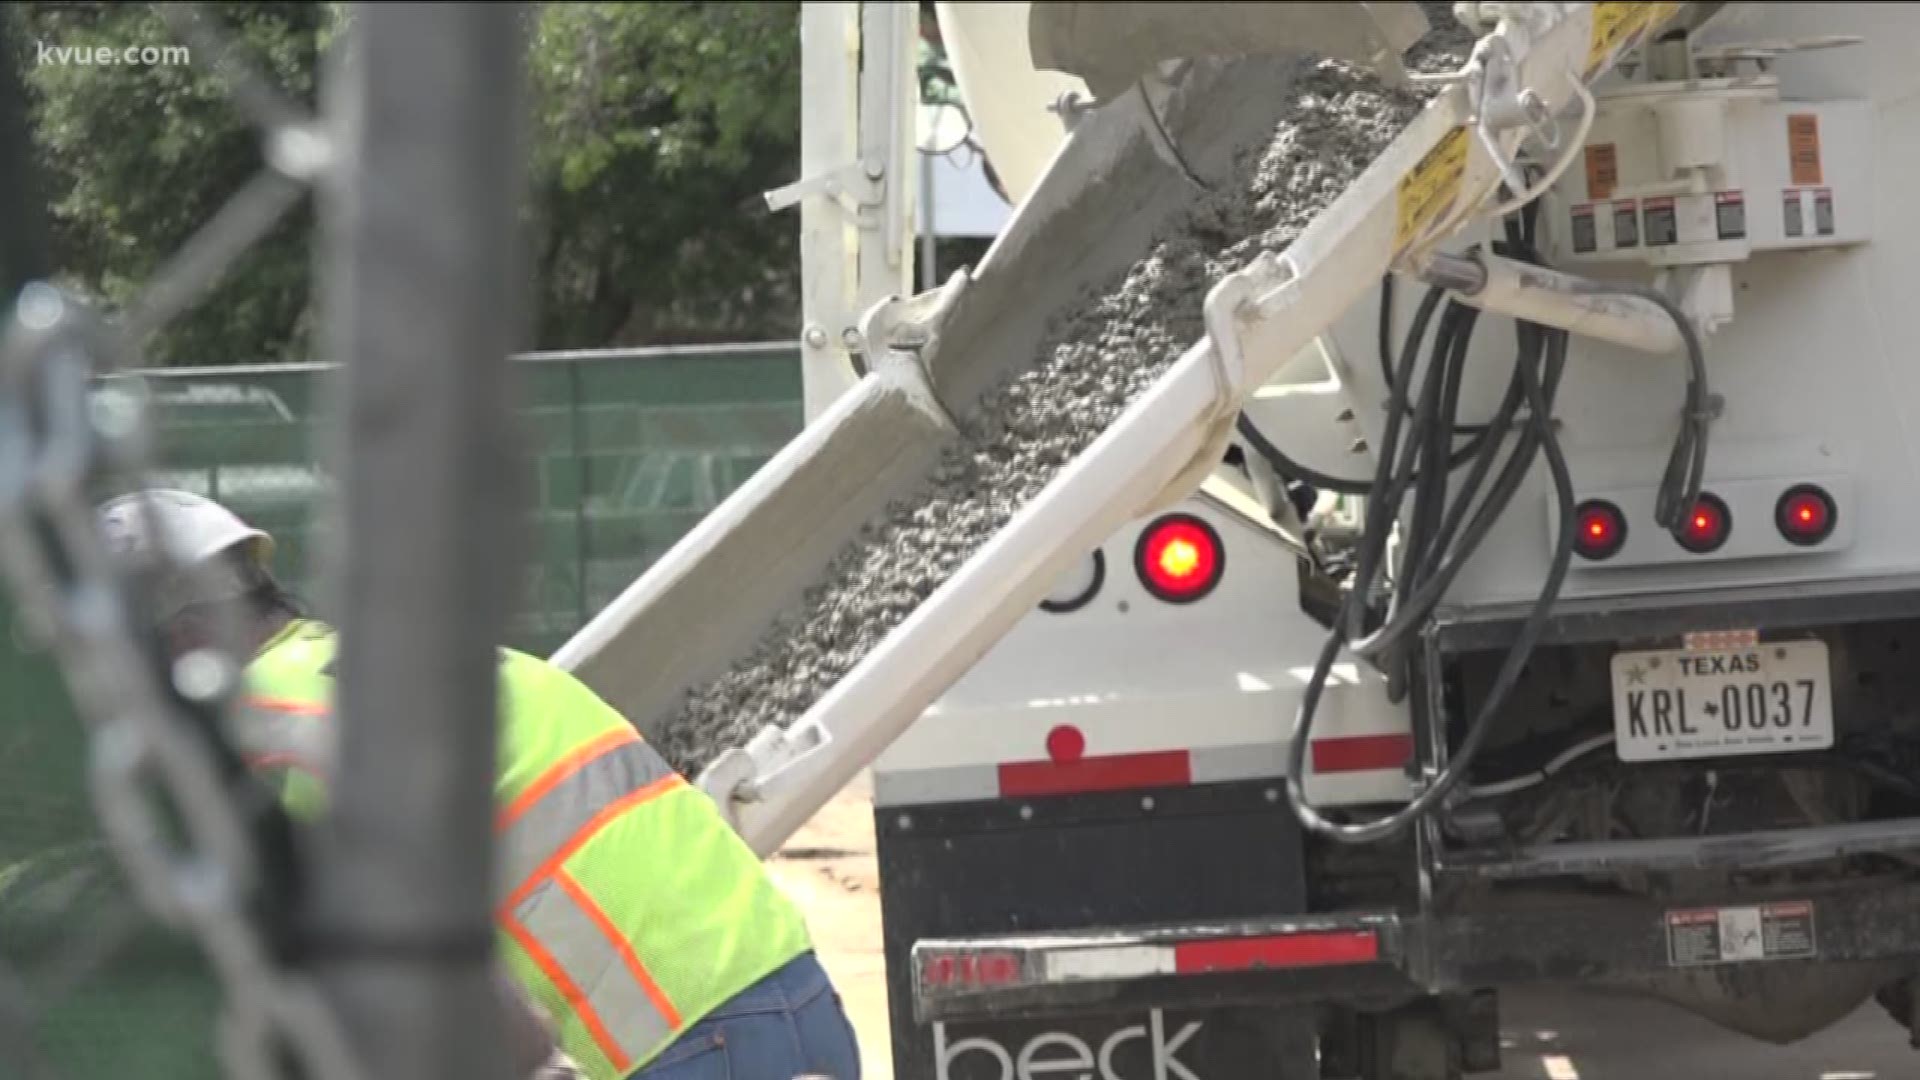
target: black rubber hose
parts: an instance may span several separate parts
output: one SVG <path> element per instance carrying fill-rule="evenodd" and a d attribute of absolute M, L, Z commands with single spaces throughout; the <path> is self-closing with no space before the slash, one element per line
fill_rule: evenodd
<path fill-rule="evenodd" d="M 1295 460 L 1284 453 L 1255 426 L 1244 412 L 1236 421 L 1236 430 L 1254 452 L 1264 459 L 1273 470 L 1284 478 L 1303 481 L 1322 489 L 1347 495 L 1368 495 L 1373 489 L 1369 480 L 1338 477 L 1318 471 Z"/>
<path fill-rule="evenodd" d="M 1449 444 L 1457 418 L 1462 369 L 1471 340 L 1471 330 L 1476 312 L 1457 303 L 1449 303 L 1429 352 L 1426 387 L 1415 409 L 1415 424 L 1409 434 L 1406 449 L 1413 486 L 1413 507 L 1396 562 L 1402 569 L 1391 579 L 1386 618 L 1393 621 L 1409 591 L 1419 583 L 1420 568 L 1428 564 L 1439 520 L 1445 510 L 1452 464 L 1447 469 L 1419 468 L 1419 464 L 1439 461 L 1449 457 Z M 1393 649 L 1374 658 L 1388 680 L 1388 700 L 1397 703 L 1404 699 L 1410 684 L 1410 669 L 1404 649 Z"/>
<path fill-rule="evenodd" d="M 1377 355 L 1384 383 L 1390 387 L 1393 381 L 1392 319 L 1394 291 L 1394 275 L 1390 272 L 1381 279 L 1377 329 Z"/>
<path fill-rule="evenodd" d="M 1537 326 L 1517 326 L 1519 348 L 1507 398 L 1487 432 L 1491 437 L 1479 454 L 1467 487 L 1456 497 L 1437 538 L 1431 529 L 1432 507 L 1444 503 L 1444 484 L 1423 483 L 1414 514 L 1426 528 L 1413 528 L 1400 565 L 1408 568 L 1404 581 L 1396 582 L 1384 627 L 1365 638 L 1376 664 L 1388 675 L 1390 697 L 1397 701 L 1405 683 L 1402 661 L 1391 649 L 1407 628 L 1421 623 L 1499 517 L 1528 472 L 1540 441 L 1535 421 L 1531 422 L 1457 550 L 1450 541 L 1474 501 L 1524 391 L 1523 374 L 1536 374 L 1546 332 Z M 1367 621 L 1385 535 L 1398 522 L 1401 496 L 1415 471 L 1415 452 L 1422 447 L 1421 433 L 1451 428 L 1456 402 L 1446 402 L 1447 390 L 1433 378 L 1456 375 L 1465 361 L 1470 327 L 1448 319 L 1436 339 L 1426 388 L 1418 408 L 1407 405 L 1411 355 L 1403 352 L 1401 368 L 1390 384 L 1389 419 L 1405 411 L 1414 417 L 1414 430 L 1391 483 L 1378 491 L 1370 511 L 1360 555 L 1340 617 L 1342 632 L 1331 636 L 1327 664 Z M 1506 224 L 1509 246 L 1526 246 L 1527 231 L 1510 219 Z M 1560 367 L 1549 374 L 1549 402 L 1557 391 Z M 1397 451 L 1390 438 L 1381 453 L 1390 459 Z M 1560 334 L 1557 361 L 1563 364 L 1565 334 Z M 1423 444 L 1431 457 L 1439 443 Z M 1321 688 L 1309 686 L 1316 699 Z M 1522 256 L 1538 260 L 1529 249 Z M 1440 385 L 1439 397 L 1428 391 Z"/>
<path fill-rule="evenodd" d="M 1383 627 L 1363 636 L 1349 632 L 1349 650 L 1377 661 L 1392 677 L 1398 674 L 1397 660 L 1389 655 L 1394 642 L 1409 628 L 1419 624 L 1437 603 L 1440 596 L 1480 543 L 1526 474 L 1536 444 L 1524 435 L 1489 498 L 1479 502 L 1485 517 L 1472 526 L 1456 551 L 1451 540 L 1459 527 L 1460 515 L 1479 500 L 1481 484 L 1493 458 L 1497 456 L 1498 440 L 1490 440 L 1477 459 L 1468 481 L 1447 510 L 1445 523 L 1435 529 L 1432 512 L 1422 514 L 1417 500 L 1414 523 L 1401 564 L 1407 570 L 1394 588 L 1392 601 Z M 1537 348 L 1526 347 L 1535 339 L 1523 336 L 1510 391 L 1520 389 L 1519 365 L 1537 362 Z M 1520 398 L 1510 392 L 1510 399 L 1495 416 L 1502 440 Z M 1449 354 L 1434 360 L 1435 365 L 1466 363 L 1463 338 Z M 1383 508 L 1389 520 L 1397 520 L 1400 512 L 1397 495 Z M 1428 506 L 1442 505 L 1429 496 Z M 1371 578 L 1363 583 L 1371 589 Z"/>
<path fill-rule="evenodd" d="M 1348 843 L 1374 842 L 1398 835 L 1443 801 L 1470 771 L 1499 712 L 1539 642 L 1568 572 L 1575 539 L 1573 483 L 1551 414 L 1567 359 L 1568 333 L 1516 322 L 1517 352 L 1514 377 L 1462 488 L 1447 499 L 1447 470 L 1432 470 L 1416 494 L 1411 537 L 1401 565 L 1406 568 L 1383 626 L 1358 641 L 1356 632 L 1365 625 L 1388 534 L 1399 520 L 1399 506 L 1422 450 L 1428 462 L 1445 454 L 1445 441 L 1432 436 L 1452 430 L 1471 324 L 1447 318 L 1436 340 L 1427 381 L 1417 407 L 1408 402 L 1417 338 L 1411 340 L 1389 385 L 1387 433 L 1377 463 L 1375 490 L 1349 591 L 1303 695 L 1289 746 L 1288 799 L 1298 819 L 1309 829 Z M 1357 824 L 1336 823 L 1322 816 L 1305 797 L 1305 778 L 1312 723 L 1333 666 L 1343 650 L 1375 656 L 1394 684 L 1398 658 L 1385 654 L 1410 629 L 1423 623 L 1511 502 L 1542 449 L 1546 453 L 1559 511 L 1560 532 L 1543 588 L 1461 742 L 1439 774 L 1406 806 L 1381 818 Z M 1530 206 L 1520 219 L 1505 221 L 1506 254 L 1538 263 L 1532 246 L 1537 208 Z M 1483 501 L 1479 492 L 1523 397 L 1531 413 L 1511 454 Z M 1412 413 L 1413 423 L 1404 452 L 1398 443 L 1401 412 Z M 1439 528 L 1433 527 L 1437 507 L 1445 508 Z"/>
<path fill-rule="evenodd" d="M 1480 499 L 1480 488 L 1524 394 L 1520 369 L 1528 361 L 1530 334 L 1525 324 L 1516 324 L 1518 350 L 1507 394 L 1486 433 L 1492 435 L 1447 511 L 1444 522 L 1436 530 L 1431 508 L 1446 504 L 1444 484 L 1429 487 L 1423 483 L 1416 505 L 1402 564 L 1406 569 L 1394 589 L 1394 598 L 1383 626 L 1359 641 L 1348 641 L 1347 649 L 1360 656 L 1373 659 L 1397 681 L 1401 666 L 1393 648 L 1398 640 L 1427 617 L 1489 532 L 1530 469 L 1537 440 L 1530 425 L 1488 498 Z M 1470 319 L 1451 350 L 1443 353 L 1437 341 L 1434 363 L 1446 363 L 1450 378 L 1463 378 L 1472 326 Z M 1528 242 L 1528 227 L 1510 217 L 1504 223 L 1508 244 L 1496 246 L 1525 261 L 1540 262 Z M 1451 425 L 1457 409 L 1457 386 L 1444 404 L 1443 423 Z M 1455 539 L 1468 512 L 1478 507 L 1479 512 L 1456 548 Z"/>
<path fill-rule="evenodd" d="M 1458 542 L 1428 576 L 1408 587 L 1411 595 L 1406 595 L 1383 625 L 1365 638 L 1349 641 L 1347 648 L 1359 657 L 1379 656 L 1401 637 L 1417 627 L 1434 608 L 1491 531 L 1532 468 L 1535 455 L 1543 440 L 1537 423 L 1531 419 L 1486 498 L 1480 501 L 1472 518 L 1466 525 Z M 1473 505 L 1472 498 L 1463 497 L 1454 504 L 1455 512 Z M 1523 346 L 1523 355 L 1538 351 L 1539 345 Z M 1539 334 L 1541 330 L 1528 326 L 1522 334 Z M 1521 366 L 1529 371 L 1534 361 L 1522 359 Z"/>
<path fill-rule="evenodd" d="M 1383 559 L 1401 495 L 1405 488 L 1405 476 L 1396 470 L 1401 424 L 1410 411 L 1407 404 L 1421 340 L 1440 298 L 1440 292 L 1430 290 L 1417 311 L 1389 391 L 1386 422 L 1376 455 L 1376 474 L 1353 570 L 1354 594 L 1361 598 L 1358 605 L 1347 604 L 1341 616 L 1347 637 L 1357 637 L 1363 633 L 1369 592 Z"/>
<path fill-rule="evenodd" d="M 1454 537 L 1479 498 L 1479 494 L 1519 413 L 1525 394 L 1519 368 L 1521 352 L 1516 351 L 1515 367 L 1506 392 L 1488 428 L 1488 438 L 1462 483 L 1460 495 L 1453 501 L 1433 548 L 1437 553 L 1451 549 Z M 1432 576 L 1433 567 L 1422 569 L 1421 578 Z"/>
<path fill-rule="evenodd" d="M 1466 776 L 1490 732 L 1493 721 L 1544 633 L 1547 619 L 1563 585 L 1573 551 L 1575 528 L 1572 479 L 1551 421 L 1551 400 L 1566 358 L 1566 333 L 1529 328 L 1528 334 L 1544 338 L 1547 373 L 1544 388 L 1538 366 L 1540 350 L 1532 341 L 1521 372 L 1534 427 L 1547 457 L 1560 509 L 1560 529 L 1546 583 L 1479 708 L 1467 735 L 1438 776 L 1406 806 L 1383 817 L 1356 824 L 1334 822 L 1321 815 L 1307 799 L 1305 789 L 1306 762 L 1313 718 L 1332 668 L 1343 648 L 1342 635 L 1331 634 L 1317 661 L 1296 718 L 1289 747 L 1288 798 L 1296 817 L 1310 830 L 1346 843 L 1369 843 L 1393 838 L 1438 806 Z M 1351 607 L 1362 594 L 1353 591 L 1346 600 Z"/>
<path fill-rule="evenodd" d="M 1709 429 L 1714 416 L 1714 404 L 1709 387 L 1702 344 L 1691 321 L 1671 298 L 1653 287 L 1630 284 L 1598 282 L 1580 282 L 1575 289 L 1584 294 L 1642 298 L 1662 308 L 1673 321 L 1684 343 L 1689 369 L 1686 398 L 1680 428 L 1657 496 L 1655 521 L 1677 536 L 1682 534 L 1687 516 L 1699 499 L 1704 480 Z"/>
<path fill-rule="evenodd" d="M 1457 303 L 1449 303 L 1431 352 L 1430 364 L 1440 373 L 1440 395 L 1426 424 L 1425 461 L 1447 460 L 1451 455 L 1449 440 L 1457 418 L 1466 360 L 1478 311 Z M 1446 506 L 1452 468 L 1441 470 L 1424 470 L 1419 474 L 1404 566 L 1413 567 L 1416 574 L 1436 542 L 1438 524 Z M 1476 436 L 1481 444 L 1485 436 Z"/>
<path fill-rule="evenodd" d="M 1430 379 L 1439 379 L 1438 399 L 1423 399 L 1419 407 L 1425 438 L 1420 448 L 1426 462 L 1441 460 L 1449 455 L 1448 438 L 1455 430 L 1466 361 L 1478 311 L 1457 303 L 1449 303 L 1430 353 Z M 1389 623 L 1403 616 L 1402 604 L 1410 591 L 1417 589 L 1445 549 L 1439 523 L 1447 511 L 1452 467 L 1443 470 L 1431 469 L 1419 471 L 1414 493 L 1414 505 L 1398 564 L 1404 569 L 1394 581 L 1387 616 Z M 1380 653 L 1376 660 L 1389 679 L 1389 700 L 1402 701 L 1409 682 L 1406 650 L 1397 648 Z M 1485 432 L 1472 445 L 1486 445 Z M 1474 498 L 1470 490 L 1463 498 Z"/>
<path fill-rule="evenodd" d="M 1303 480 L 1334 491 L 1357 495 L 1373 495 L 1387 476 L 1392 457 L 1381 455 L 1374 479 L 1365 480 L 1334 477 L 1302 465 L 1281 451 L 1242 413 L 1235 428 L 1275 471 L 1289 478 Z M 1420 305 L 1409 331 L 1403 367 L 1410 367 L 1443 294 L 1437 289 L 1429 292 Z M 1393 408 L 1388 417 L 1384 441 L 1396 441 L 1404 410 Z"/>

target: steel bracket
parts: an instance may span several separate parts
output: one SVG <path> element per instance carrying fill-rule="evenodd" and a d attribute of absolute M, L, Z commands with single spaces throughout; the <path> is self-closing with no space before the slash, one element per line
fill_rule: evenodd
<path fill-rule="evenodd" d="M 809 196 L 819 194 L 828 196 L 848 214 L 864 222 L 884 204 L 886 172 L 884 164 L 876 160 L 852 162 L 824 173 L 802 179 L 763 194 L 768 210 L 776 212 L 793 207 Z"/>

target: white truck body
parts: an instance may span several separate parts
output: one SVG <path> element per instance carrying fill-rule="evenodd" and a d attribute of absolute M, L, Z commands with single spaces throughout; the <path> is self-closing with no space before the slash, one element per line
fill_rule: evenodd
<path fill-rule="evenodd" d="M 773 850 L 857 771 L 875 779 L 897 1070 L 951 1080 L 1077 1070 L 1098 1075 L 1452 1077 L 1496 1064 L 1499 989 L 1556 979 L 1656 993 L 1757 1038 L 1788 1042 L 1878 996 L 1896 1019 L 1920 1030 L 1920 683 L 1906 658 L 1920 632 L 1920 495 L 1914 488 L 1920 224 L 1906 166 L 1919 157 L 1920 7 L 1890 4 L 1457 4 L 1482 33 L 1469 65 L 1284 251 L 1208 284 L 1203 334 L 801 715 L 769 725 L 700 778 L 757 850 Z M 939 7 L 981 143 L 1020 196 L 1016 217 L 979 266 L 921 297 L 875 304 L 851 335 L 845 288 L 810 314 L 808 432 L 571 643 L 559 657 L 649 728 L 669 722 L 679 696 L 747 653 L 865 523 L 933 476 L 966 434 L 959 417 L 1042 341 L 1049 320 L 1092 283 L 1125 269 L 1292 84 L 1266 81 L 1258 61 L 1159 65 L 1127 84 L 1096 59 L 1075 67 L 1073 38 L 1117 40 L 1154 61 L 1178 44 L 1108 27 L 1135 17 L 1172 37 L 1229 46 L 1220 27 L 1257 30 L 1261 19 L 1356 59 L 1398 54 L 1403 5 L 1028 7 L 1032 53 L 1016 50 L 1021 5 Z M 1330 473 L 1366 488 L 1397 404 L 1383 373 L 1427 284 L 1480 315 L 1456 361 L 1457 426 L 1491 418 L 1526 362 L 1515 341 L 1566 343 L 1552 439 L 1564 453 L 1573 531 L 1564 532 L 1551 469 L 1534 461 L 1485 536 L 1394 651 L 1328 660 L 1328 629 L 1350 610 L 1276 479 Z M 1175 515 L 1214 539 L 1219 583 L 1193 603 L 1167 603 L 1146 586 L 1141 538 Z M 1367 519 L 1379 483 L 1330 517 L 1325 492 L 1304 525 L 1362 552 L 1387 530 L 1397 560 L 1433 524 L 1416 503 L 1397 518 Z M 1678 432 L 1708 432 L 1699 496 L 1666 525 L 1653 520 Z M 841 231 L 808 230 L 840 283 L 870 242 L 892 251 L 899 230 L 853 215 Z M 899 115 L 863 88 L 855 143 Z M 1379 618 L 1394 624 L 1398 582 L 1427 569 L 1395 561 Z M 1383 277 L 1398 286 L 1383 358 L 1378 338 Z M 1293 745 L 1296 721 L 1329 671 L 1305 747 Z M 1417 807 L 1404 828 L 1361 837 L 1363 822 Z M 1422 384 L 1441 352 L 1404 360 L 1405 388 Z M 1061 107 L 1059 93 L 1106 93 L 1096 109 Z"/>

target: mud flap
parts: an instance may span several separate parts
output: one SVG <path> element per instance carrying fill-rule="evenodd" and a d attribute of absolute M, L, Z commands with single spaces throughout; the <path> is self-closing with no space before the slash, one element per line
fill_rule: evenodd
<path fill-rule="evenodd" d="M 1427 998 L 1388 1013 L 1362 1018 L 1360 1026 L 1361 1037 L 1358 1043 L 1358 1077 L 1362 1080 L 1460 1080 L 1465 1070 L 1464 1055 L 1441 1002 Z"/>

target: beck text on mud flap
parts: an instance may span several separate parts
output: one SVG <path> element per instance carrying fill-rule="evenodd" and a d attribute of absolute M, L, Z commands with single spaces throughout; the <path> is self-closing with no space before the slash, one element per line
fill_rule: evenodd
<path fill-rule="evenodd" d="M 1147 1023 L 1118 1028 L 1096 1045 L 1074 1034 L 1056 1031 L 1039 1033 L 1017 1048 L 1009 1048 L 990 1038 L 975 1035 L 949 1043 L 945 1023 L 934 1023 L 936 1080 L 980 1077 L 984 1080 L 1043 1080 L 1051 1077 L 1106 1080 L 1203 1080 L 1177 1058 L 1179 1050 L 1200 1031 L 1203 1021 L 1189 1021 L 1169 1036 L 1161 1009 L 1152 1009 Z M 1150 1071 L 1144 1076 L 1126 1075 L 1116 1070 L 1114 1058 L 1127 1044 L 1144 1040 L 1149 1051 Z M 956 1062 L 972 1061 L 956 1072 Z"/>

